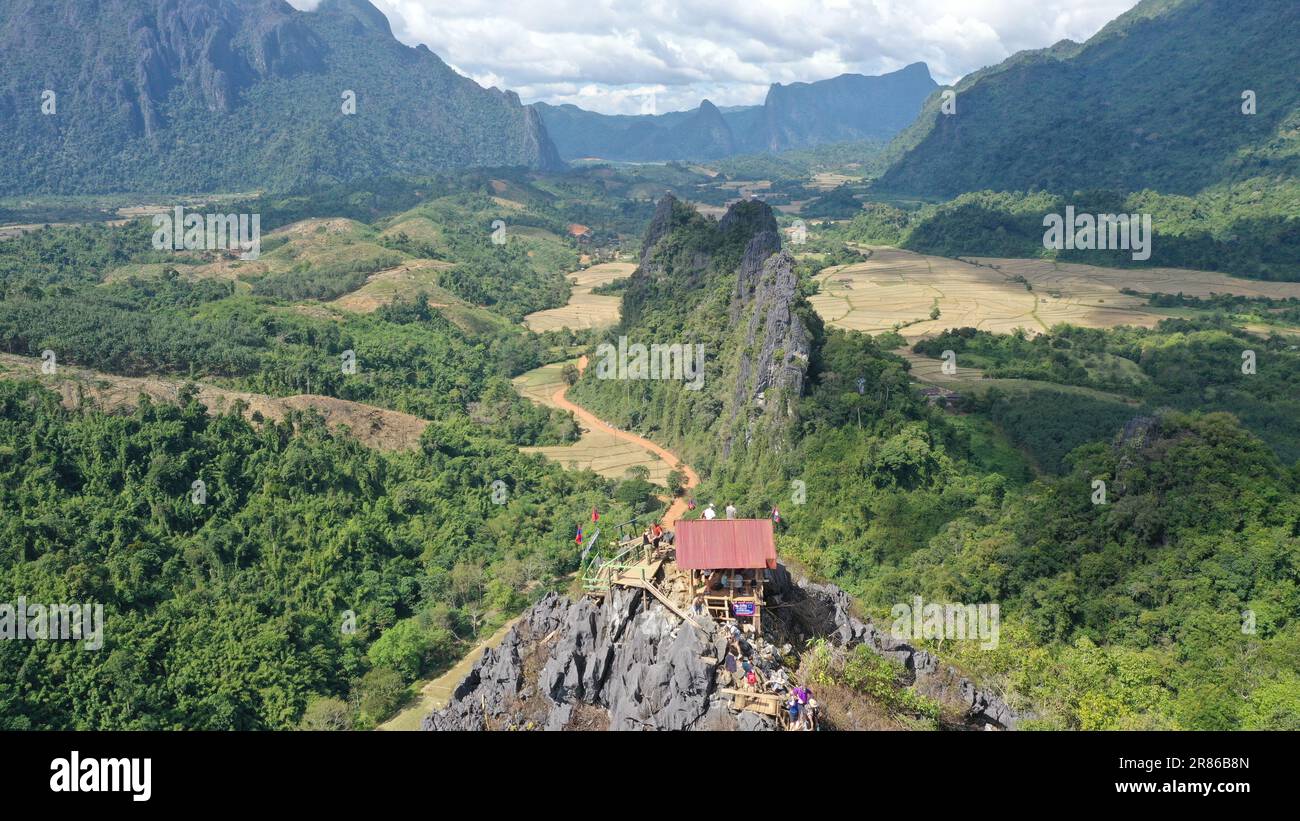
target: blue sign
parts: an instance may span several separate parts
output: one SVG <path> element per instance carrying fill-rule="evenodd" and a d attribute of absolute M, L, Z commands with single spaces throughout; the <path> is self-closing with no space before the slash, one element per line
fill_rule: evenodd
<path fill-rule="evenodd" d="M 742 602 L 738 601 L 732 603 L 733 615 L 738 616 L 754 616 L 756 607 L 755 602 Z"/>

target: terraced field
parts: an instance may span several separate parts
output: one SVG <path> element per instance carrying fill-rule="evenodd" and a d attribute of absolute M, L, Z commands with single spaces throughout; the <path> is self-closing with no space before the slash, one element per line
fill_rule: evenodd
<path fill-rule="evenodd" d="M 1021 327 L 1033 335 L 1063 322 L 1085 327 L 1111 327 L 1121 325 L 1152 326 L 1166 316 L 1147 307 L 1144 297 L 1123 294 L 1120 289 L 1208 296 L 1211 292 L 1257 296 L 1300 296 L 1300 283 L 1281 283 L 1239 279 L 1212 272 L 1165 269 L 1110 269 L 1093 266 L 1036 260 L 973 258 L 968 261 L 925 255 L 893 248 L 871 247 L 871 257 L 863 262 L 828 269 L 816 276 L 821 291 L 811 299 L 814 307 L 830 325 L 873 333 L 887 331 L 900 324 L 899 333 L 910 341 L 956 327 L 974 327 L 993 332 L 1009 332 Z M 935 306 L 941 311 L 938 320 L 928 318 Z"/>
<path fill-rule="evenodd" d="M 634 263 L 613 262 L 597 265 L 570 275 L 573 288 L 569 301 L 565 306 L 536 312 L 525 317 L 525 325 L 535 333 L 562 328 L 581 330 L 591 328 L 612 326 L 618 322 L 621 297 L 596 295 L 591 293 L 593 288 L 629 276 L 637 268 Z"/>

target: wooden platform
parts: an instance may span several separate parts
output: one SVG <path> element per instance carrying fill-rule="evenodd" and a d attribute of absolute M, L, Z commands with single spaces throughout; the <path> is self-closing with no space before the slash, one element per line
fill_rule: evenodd
<path fill-rule="evenodd" d="M 662 557 L 654 557 L 622 571 L 620 575 L 611 581 L 615 585 L 630 588 L 637 588 L 645 590 L 686 623 L 699 627 L 699 623 L 688 613 L 680 607 L 666 594 L 660 589 L 656 581 L 666 559 Z"/>
<path fill-rule="evenodd" d="M 722 688 L 719 692 L 733 697 L 733 708 L 737 710 L 748 710 L 779 718 L 786 697 L 781 694 L 758 692 L 751 692 L 730 688 Z"/>
<path fill-rule="evenodd" d="M 618 577 L 611 580 L 615 584 L 632 587 L 644 587 L 643 582 L 654 582 L 663 565 L 664 559 L 658 558 L 641 562 L 622 571 Z"/>

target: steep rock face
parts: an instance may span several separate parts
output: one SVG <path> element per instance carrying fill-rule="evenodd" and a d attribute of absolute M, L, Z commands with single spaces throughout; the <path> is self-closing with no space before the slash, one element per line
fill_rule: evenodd
<path fill-rule="evenodd" d="M 662 197 L 642 241 L 641 259 L 623 301 L 623 317 L 619 332 L 634 331 L 652 338 L 662 328 L 705 344 L 709 377 L 706 389 L 684 400 L 654 386 L 648 389 L 659 394 L 645 404 L 654 411 L 681 400 L 683 406 L 650 421 L 650 426 L 677 430 L 682 418 L 707 419 L 723 459 L 732 456 L 739 442 L 747 447 L 760 437 L 764 447 L 782 448 L 787 440 L 775 429 L 794 421 L 813 342 L 816 318 L 800 292 L 794 257 L 782 252 L 778 225 L 772 208 L 760 200 L 742 200 L 732 204 L 716 223 L 669 196 Z"/>
<path fill-rule="evenodd" d="M 913 688 L 942 702 L 962 707 L 966 723 L 976 726 L 992 725 L 1012 730 L 1024 716 L 1018 714 L 993 692 L 981 688 L 927 651 L 916 648 L 907 641 L 895 638 L 889 630 L 882 630 L 869 622 L 863 622 L 852 615 L 850 596 L 834 585 L 813 583 L 803 578 L 789 581 L 783 600 L 788 603 L 802 600 L 812 603 L 814 616 L 787 626 L 797 633 L 828 636 L 836 645 L 849 648 L 862 644 L 878 654 L 899 662 L 913 675 Z M 773 610 L 781 618 L 792 619 L 787 614 L 796 610 Z"/>
<path fill-rule="evenodd" d="M 454 692 L 450 705 L 424 719 L 422 730 L 538 729 L 558 730 L 575 726 L 584 707 L 597 708 L 604 718 L 597 726 L 626 730 L 647 729 L 682 730 L 699 728 L 717 701 L 713 663 L 707 657 L 720 658 L 725 648 L 706 631 L 684 624 L 657 603 L 647 609 L 639 592 L 618 589 L 602 605 L 585 598 L 575 602 L 554 594 L 547 596 L 510 630 L 499 647 L 489 650 Z"/>
<path fill-rule="evenodd" d="M 725 637 L 707 619 L 700 628 L 684 625 L 652 598 L 648 605 L 639 591 L 617 590 L 602 604 L 550 594 L 541 600 L 508 632 L 499 647 L 488 649 L 453 693 L 450 704 L 423 719 L 422 730 L 546 729 L 683 730 L 701 729 L 774 730 L 772 719 L 750 712 L 732 713 L 720 691 L 720 663 L 726 651 Z M 784 567 L 777 568 L 768 587 L 769 601 L 788 606 L 769 610 L 783 635 L 803 640 L 823 636 L 846 648 L 865 643 L 871 650 L 902 662 L 915 678 L 914 687 L 948 703 L 962 705 L 967 723 L 1013 729 L 1020 717 L 996 696 L 980 689 L 934 657 L 852 617 L 848 595 L 834 586 L 794 580 Z"/>
<path fill-rule="evenodd" d="M 754 401 L 768 414 L 789 418 L 794 415 L 792 401 L 801 395 L 811 347 L 810 332 L 793 310 L 799 293 L 794 258 L 785 250 L 767 256 L 756 272 L 750 267 L 766 249 L 766 237 L 759 235 L 751 246 L 762 246 L 752 257 L 748 249 L 738 282 L 738 289 L 749 289 L 748 299 L 742 296 L 738 300 L 742 312 L 748 312 L 744 347 L 741 352 L 735 399 L 738 405 L 748 399 Z"/>
<path fill-rule="evenodd" d="M 305 71 L 318 71 L 323 67 L 325 44 L 300 20 L 294 17 L 291 9 L 279 3 L 247 4 L 207 2 L 161 4 L 140 10 L 128 23 L 129 37 L 134 46 L 136 96 L 132 121 L 139 124 L 147 135 L 152 135 L 167 122 L 166 109 L 169 94 L 178 86 L 185 86 L 214 113 L 230 113 L 242 91 L 265 79 L 291 77 Z M 241 36 L 247 45 L 235 43 Z"/>
<path fill-rule="evenodd" d="M 615 160 L 654 161 L 718 158 L 739 153 L 773 151 L 838 142 L 890 138 L 913 121 L 927 98 L 937 87 L 924 63 L 917 63 L 881 76 L 846 75 L 808 83 L 770 86 L 764 105 L 729 107 L 723 112 L 706 99 L 694 110 L 635 115 L 605 115 L 565 105 L 536 104 L 566 159 L 592 156 Z"/>
<path fill-rule="evenodd" d="M 770 88 L 763 107 L 763 149 L 775 152 L 797 147 L 867 139 L 889 139 L 913 122 L 927 97 L 938 88 L 925 63 L 917 62 L 891 73 L 879 76 L 847 74 L 813 83 L 775 84 Z"/>
<path fill-rule="evenodd" d="M 743 213 L 738 202 L 719 223 L 722 231 L 742 231 L 751 235 L 737 272 L 734 294 L 728 310 L 730 321 L 743 329 L 730 405 L 731 434 L 723 440 L 723 457 L 730 454 L 733 437 L 740 434 L 735 423 L 742 413 L 748 417 L 742 433 L 747 440 L 751 439 L 761 418 L 785 422 L 795 417 L 794 401 L 801 395 L 812 343 L 811 332 L 796 311 L 800 298 L 794 258 L 782 249 L 775 217 L 767 204 L 753 201 Z"/>
<path fill-rule="evenodd" d="M 729 156 L 735 153 L 735 142 L 732 132 L 719 109 L 708 100 L 704 100 L 693 117 L 671 130 L 670 141 L 678 147 L 681 156 L 714 159 Z"/>
<path fill-rule="evenodd" d="M 549 170 L 564 167 L 539 116 L 513 94 L 485 88 L 458 74 L 426 48 L 410 48 L 395 39 L 384 15 L 367 0 L 326 0 L 314 12 L 299 11 L 281 0 L 9 0 L 0 6 L 0 144 L 0 193 L 94 193 L 112 191 L 196 192 L 257 189 L 284 190 L 398 174 L 423 174 L 464 166 L 527 166 Z M 46 90 L 56 94 L 56 111 L 41 108 Z"/>

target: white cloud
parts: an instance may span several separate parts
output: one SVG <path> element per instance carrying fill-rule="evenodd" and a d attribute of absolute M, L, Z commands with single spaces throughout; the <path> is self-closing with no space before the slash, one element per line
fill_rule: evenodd
<path fill-rule="evenodd" d="M 388 17 L 396 36 L 409 45 L 424 43 L 453 67 L 483 84 L 513 89 L 525 100 L 575 104 L 607 113 L 636 113 L 647 90 L 655 92 L 658 111 L 693 108 L 705 97 L 720 105 L 760 104 L 770 83 L 819 80 L 847 72 L 877 74 L 924 60 L 939 83 L 948 83 L 1021 50 L 1046 47 L 1062 39 L 1085 40 L 1137 0 L 530 0 L 521 3 L 496 0 L 372 0 Z M 289 0 L 295 7 L 314 7 L 320 0 Z"/>

